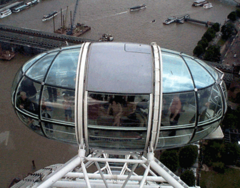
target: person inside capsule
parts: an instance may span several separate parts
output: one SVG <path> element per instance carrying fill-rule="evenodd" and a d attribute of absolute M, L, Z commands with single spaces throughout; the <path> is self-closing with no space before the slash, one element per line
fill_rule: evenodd
<path fill-rule="evenodd" d="M 135 127 L 142 127 L 147 126 L 148 112 L 148 100 L 141 97 L 135 96 L 118 95 L 102 94 L 95 94 L 91 93 L 89 94 L 88 111 L 88 120 L 89 124 L 93 123 L 94 125 L 109 126 Z"/>

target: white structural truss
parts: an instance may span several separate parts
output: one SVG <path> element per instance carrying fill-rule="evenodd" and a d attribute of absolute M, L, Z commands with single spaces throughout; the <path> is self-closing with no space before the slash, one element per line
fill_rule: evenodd
<path fill-rule="evenodd" d="M 170 187 L 181 188 L 187 188 L 188 186 L 177 176 L 158 160 L 154 156 L 154 152 L 148 152 L 146 157 L 136 153 L 131 153 L 123 155 L 115 155 L 106 153 L 103 151 L 95 151 L 91 154 L 85 157 L 85 149 L 79 149 L 79 154 L 64 164 L 51 165 L 28 176 L 13 186 L 12 188 L 26 187 L 37 188 L 45 188 L 50 187 L 63 188 L 88 187 L 86 188 L 103 187 L 109 188 L 128 187 L 137 187 L 166 188 Z"/>

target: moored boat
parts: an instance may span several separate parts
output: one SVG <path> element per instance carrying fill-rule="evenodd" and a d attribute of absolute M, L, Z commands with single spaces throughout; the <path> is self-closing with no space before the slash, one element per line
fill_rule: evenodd
<path fill-rule="evenodd" d="M 55 11 L 51 13 L 43 16 L 42 21 L 45 21 L 51 19 L 57 15 L 58 13 L 59 12 Z"/>
<path fill-rule="evenodd" d="M 10 9 L 6 9 L 0 12 L 0 18 L 3 18 L 8 16 L 12 14 L 11 10 Z"/>
<path fill-rule="evenodd" d="M 107 34 L 105 32 L 99 40 L 100 41 L 113 41 L 114 39 L 112 35 L 111 34 Z"/>
<path fill-rule="evenodd" d="M 29 7 L 27 6 L 29 5 L 24 4 L 22 5 L 12 9 L 12 12 L 16 13 L 21 11 Z"/>
<path fill-rule="evenodd" d="M 204 9 L 208 9 L 213 7 L 212 3 L 206 3 L 208 4 L 204 4 L 203 7 Z"/>
<path fill-rule="evenodd" d="M 208 3 L 208 1 L 204 0 L 198 0 L 194 1 L 195 2 L 191 5 L 197 7 L 199 6 L 203 6 L 203 5 Z"/>
<path fill-rule="evenodd" d="M 37 0 L 33 0 L 32 2 L 31 0 L 32 5 L 38 4 L 38 1 Z"/>
<path fill-rule="evenodd" d="M 143 5 L 135 6 L 136 7 L 131 7 L 130 10 L 131 12 L 136 11 L 143 9 L 147 8 L 146 7 L 146 5 L 144 3 Z"/>
<path fill-rule="evenodd" d="M 168 25 L 176 21 L 177 19 L 177 17 L 173 16 L 168 18 L 163 22 L 163 24 Z"/>

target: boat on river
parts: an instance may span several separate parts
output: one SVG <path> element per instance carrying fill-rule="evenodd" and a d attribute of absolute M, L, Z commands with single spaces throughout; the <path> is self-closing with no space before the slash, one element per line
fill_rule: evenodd
<path fill-rule="evenodd" d="M 29 7 L 28 5 L 24 4 L 22 5 L 21 5 L 17 7 L 12 9 L 12 12 L 17 13 L 23 10 L 24 10 Z"/>
<path fill-rule="evenodd" d="M 213 7 L 212 3 L 206 3 L 208 4 L 204 4 L 203 7 L 204 9 L 208 9 Z"/>
<path fill-rule="evenodd" d="M 186 19 L 191 17 L 190 16 L 189 14 L 184 14 L 186 15 L 176 16 L 172 16 L 167 18 L 163 23 L 163 24 L 168 25 L 175 22 L 178 23 L 179 23 L 183 24 Z"/>
<path fill-rule="evenodd" d="M 145 9 L 146 7 L 146 5 L 145 4 L 141 4 L 143 5 L 135 6 L 130 8 L 130 12 L 137 11 L 142 10 L 140 9 Z"/>
<path fill-rule="evenodd" d="M 38 4 L 38 1 L 37 0 L 33 0 L 32 2 L 31 0 L 32 5 Z"/>
<path fill-rule="evenodd" d="M 204 0 L 195 0 L 193 4 L 191 5 L 197 7 L 202 6 L 203 6 L 203 5 L 208 3 L 208 1 Z"/>
<path fill-rule="evenodd" d="M 0 12 L 0 18 L 3 18 L 8 16 L 12 14 L 11 10 L 10 9 L 6 9 Z"/>
<path fill-rule="evenodd" d="M 178 17 L 173 16 L 172 17 L 168 17 L 163 23 L 163 24 L 168 25 L 172 23 L 176 22 L 177 18 Z"/>
<path fill-rule="evenodd" d="M 57 15 L 58 13 L 59 12 L 55 11 L 51 13 L 43 16 L 42 21 L 50 20 L 51 19 Z"/>

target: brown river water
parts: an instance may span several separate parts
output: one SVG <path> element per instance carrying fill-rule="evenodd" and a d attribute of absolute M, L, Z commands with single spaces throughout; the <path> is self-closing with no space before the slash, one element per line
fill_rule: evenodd
<path fill-rule="evenodd" d="M 90 0 L 80 0 L 75 19 L 75 23 L 83 23 L 91 27 L 90 31 L 81 36 L 84 38 L 98 40 L 103 33 L 109 33 L 113 35 L 115 41 L 140 43 L 149 44 L 156 41 L 161 47 L 183 52 L 187 54 L 191 55 L 194 48 L 203 35 L 207 28 L 203 25 L 191 23 L 163 25 L 163 21 L 168 17 L 189 14 L 191 18 L 205 21 L 218 22 L 222 25 L 230 12 L 236 9 L 234 1 L 220 0 L 208 0 L 213 4 L 213 8 L 206 10 L 201 7 L 192 7 L 193 0 Z M 59 163 L 64 163 L 77 154 L 77 147 L 46 139 L 37 135 L 23 125 L 15 114 L 11 105 L 11 84 L 15 74 L 22 64 L 32 57 L 19 54 L 10 62 L 0 61 L 0 91 L 1 95 L 0 104 L 0 117 L 1 121 L 0 126 L 0 151 L 1 155 L 0 164 L 0 187 L 7 187 L 14 177 L 24 178 L 30 172 L 34 172 L 49 165 Z M 74 8 L 76 0 L 42 0 L 40 3 L 26 10 L 1 19 L 0 23 L 15 26 L 51 32 L 53 32 L 53 20 L 42 22 L 42 18 L 44 14 L 48 14 L 55 10 L 60 12 L 62 8 L 65 18 L 67 14 L 67 24 L 70 24 L 70 11 L 74 11 Z M 128 8 L 146 3 L 147 8 L 136 12 L 130 13 Z M 61 17 L 59 13 L 54 19 L 56 28 L 60 27 Z M 35 160 L 36 168 L 32 168 L 32 160 Z"/>
<path fill-rule="evenodd" d="M 81 37 L 96 40 L 100 38 L 103 33 L 109 33 L 113 35 L 114 41 L 142 43 L 149 44 L 152 42 L 157 42 L 162 48 L 166 48 L 186 53 L 191 55 L 194 48 L 207 28 L 203 25 L 187 22 L 189 23 L 179 24 L 174 23 L 170 25 L 163 25 L 163 21 L 170 16 L 178 16 L 186 14 L 189 14 L 191 18 L 206 21 L 216 22 L 223 24 L 230 12 L 236 9 L 234 0 L 213 0 L 209 1 L 213 4 L 213 8 L 209 9 L 205 9 L 201 7 L 192 7 L 193 0 L 127 0 L 123 1 L 115 0 L 80 0 L 77 9 L 75 19 L 75 23 L 83 23 L 91 27 L 91 30 L 83 35 Z M 62 10 L 64 16 L 67 21 L 66 24 L 70 25 L 70 11 L 74 12 L 74 9 L 76 0 L 41 0 L 40 3 L 26 10 L 12 15 L 0 20 L 0 24 L 6 24 L 14 26 L 46 31 L 53 32 L 53 20 L 42 22 L 41 18 L 46 14 L 56 11 Z M 129 12 L 129 8 L 140 4 L 145 4 L 148 8 L 135 12 Z M 59 13 L 55 18 L 55 29 L 59 28 L 61 25 L 61 14 Z"/>

